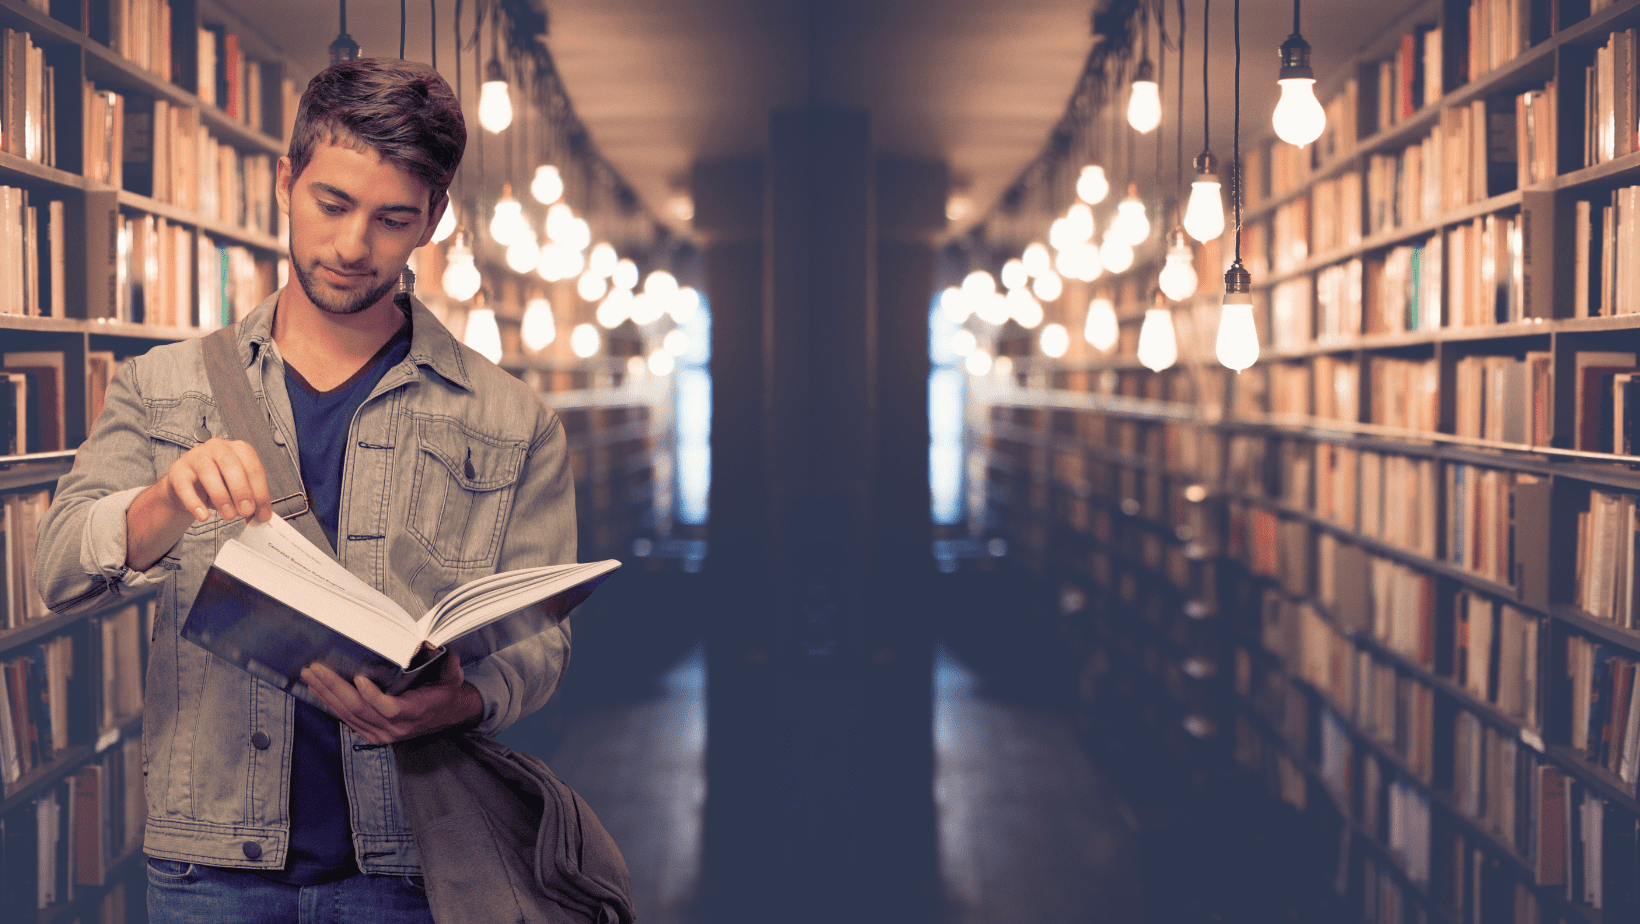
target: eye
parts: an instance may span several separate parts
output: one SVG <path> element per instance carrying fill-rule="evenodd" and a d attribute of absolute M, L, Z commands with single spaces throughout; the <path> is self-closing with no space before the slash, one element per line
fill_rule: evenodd
<path fill-rule="evenodd" d="M 345 207 L 334 203 L 319 200 L 318 204 L 322 211 L 328 214 L 337 215 L 341 214 L 345 211 Z"/>
<path fill-rule="evenodd" d="M 410 222 L 403 220 L 388 218 L 382 218 L 383 223 L 389 230 L 400 230 L 409 226 Z"/>

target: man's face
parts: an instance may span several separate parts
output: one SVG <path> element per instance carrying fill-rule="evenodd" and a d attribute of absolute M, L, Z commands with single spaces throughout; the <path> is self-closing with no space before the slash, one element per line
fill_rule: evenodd
<path fill-rule="evenodd" d="M 425 184 L 375 152 L 326 143 L 317 147 L 300 177 L 291 179 L 288 156 L 278 162 L 277 192 L 281 208 L 290 216 L 290 253 L 292 270 L 310 302 L 331 314 L 355 314 L 389 297 L 412 250 L 428 242 L 444 207 L 443 200 L 430 212 L 428 208 L 430 190 Z"/>

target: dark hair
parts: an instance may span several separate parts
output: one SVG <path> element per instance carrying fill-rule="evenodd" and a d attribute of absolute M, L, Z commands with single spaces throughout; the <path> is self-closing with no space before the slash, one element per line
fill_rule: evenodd
<path fill-rule="evenodd" d="M 460 106 L 446 81 L 436 70 L 424 64 L 384 58 L 365 58 L 331 65 L 312 79 L 302 95 L 294 124 L 288 155 L 293 179 L 301 174 L 321 142 L 371 150 L 431 186 L 433 202 L 450 187 L 464 152 L 467 134 Z"/>

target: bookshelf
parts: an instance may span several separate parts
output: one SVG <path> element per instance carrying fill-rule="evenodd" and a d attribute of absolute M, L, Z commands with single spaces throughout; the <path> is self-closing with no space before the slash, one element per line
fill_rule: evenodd
<path fill-rule="evenodd" d="M 1124 335 L 1110 357 L 1085 349 L 1051 365 L 1017 349 L 1014 380 L 983 395 L 990 415 L 971 437 L 986 450 L 989 516 L 1022 562 L 1082 600 L 1065 624 L 1083 659 L 1083 691 L 1094 738 L 1147 762 L 1235 781 L 1299 815 L 1346 919 L 1368 922 L 1589 922 L 1633 917 L 1640 852 L 1640 752 L 1635 743 L 1634 504 L 1640 493 L 1626 389 L 1640 346 L 1631 189 L 1640 185 L 1635 96 L 1640 3 L 1437 0 L 1415 6 L 1328 84 L 1329 131 L 1309 152 L 1270 142 L 1248 151 L 1243 259 L 1254 274 L 1261 363 L 1236 377 L 1217 367 L 1211 353 L 1218 298 L 1206 293 L 1175 307 L 1182 364 L 1157 375 L 1136 369 L 1133 334 L 1148 284 L 1100 281 L 1117 305 Z M 1198 267 L 1224 266 L 1227 242 L 1198 249 Z M 1471 31 L 1490 36 L 1478 58 Z"/>
<path fill-rule="evenodd" d="M 0 309 L 0 434 L 0 524 L 5 528 L 5 593 L 0 613 L 0 674 L 5 684 L 0 729 L 0 905 L 18 920 L 95 922 L 144 919 L 142 754 L 142 690 L 153 603 L 151 593 L 85 614 L 61 617 L 43 610 L 32 587 L 31 534 L 58 478 L 69 470 L 118 363 L 161 343 L 198 335 L 230 321 L 272 289 L 286 250 L 272 190 L 273 163 L 281 153 L 296 94 L 281 53 L 234 24 L 228 12 L 194 0 L 98 0 L 77 4 L 0 0 L 0 74 L 17 75 L 0 106 L 0 272 L 9 282 Z"/>

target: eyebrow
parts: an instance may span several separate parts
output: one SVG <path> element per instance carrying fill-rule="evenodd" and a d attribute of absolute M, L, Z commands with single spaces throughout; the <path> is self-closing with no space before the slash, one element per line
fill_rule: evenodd
<path fill-rule="evenodd" d="M 312 187 L 341 200 L 350 205 L 357 205 L 357 200 L 353 196 L 339 188 L 323 182 L 313 182 Z M 422 209 L 418 206 L 407 204 L 392 204 L 379 207 L 377 212 L 402 213 L 418 216 L 422 214 Z"/>

